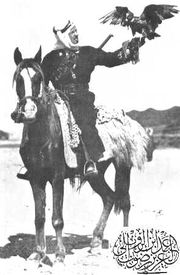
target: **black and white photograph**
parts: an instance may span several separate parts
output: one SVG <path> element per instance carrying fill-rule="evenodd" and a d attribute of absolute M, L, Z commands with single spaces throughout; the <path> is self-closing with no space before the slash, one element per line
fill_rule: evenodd
<path fill-rule="evenodd" d="M 116 275 L 157 274 L 177 275 L 180 270 L 180 225 L 179 220 L 180 198 L 180 99 L 179 92 L 180 36 L 179 32 L 180 20 L 180 5 L 177 0 L 113 0 L 109 1 L 57 0 L 7 0 L 2 3 L 0 22 L 1 26 L 0 75 L 1 82 L 0 123 L 0 275 L 73 275 L 89 275 L 112 274 Z"/>

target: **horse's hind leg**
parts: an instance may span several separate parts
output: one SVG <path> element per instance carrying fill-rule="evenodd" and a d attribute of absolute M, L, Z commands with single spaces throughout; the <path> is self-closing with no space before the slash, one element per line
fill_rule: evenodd
<path fill-rule="evenodd" d="M 113 196 L 114 196 L 113 192 L 109 187 L 105 181 L 104 176 L 104 174 L 100 174 L 99 172 L 99 176 L 97 178 L 89 180 L 89 182 L 94 191 L 98 193 L 100 196 L 103 202 L 103 210 L 99 220 L 93 232 L 93 238 L 91 243 L 91 247 L 92 249 L 98 247 L 100 247 L 102 244 L 103 236 L 107 221 L 113 206 L 114 202 Z"/>
<path fill-rule="evenodd" d="M 44 231 L 45 217 L 46 194 L 45 191 L 46 181 L 43 181 L 39 179 L 32 179 L 30 183 L 32 188 L 35 205 L 35 218 L 36 238 L 36 247 L 34 252 L 30 255 L 29 260 L 33 260 L 39 263 L 41 262 L 46 264 L 51 265 L 51 263 L 49 259 L 46 255 L 46 243 Z"/>
<path fill-rule="evenodd" d="M 122 209 L 123 213 L 123 224 L 126 228 L 128 226 L 129 222 L 130 201 L 129 189 L 130 185 L 130 174 L 131 168 L 128 167 L 124 165 L 122 165 L 119 167 L 118 167 L 115 165 L 116 172 L 115 177 L 115 213 L 119 214 Z"/>

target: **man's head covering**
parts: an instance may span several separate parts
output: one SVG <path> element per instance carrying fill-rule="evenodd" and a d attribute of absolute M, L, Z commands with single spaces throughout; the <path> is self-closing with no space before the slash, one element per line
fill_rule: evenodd
<path fill-rule="evenodd" d="M 69 37 L 69 33 L 74 29 L 72 28 L 76 28 L 75 24 L 69 20 L 68 21 L 62 28 L 55 29 L 57 28 L 53 27 L 53 31 L 55 35 L 56 39 L 55 49 L 64 48 L 64 47 L 73 48 L 77 48 L 78 46 L 77 44 L 75 45 L 72 43 Z"/>
<path fill-rule="evenodd" d="M 60 30 L 62 34 L 63 33 L 66 32 L 73 24 L 69 21 L 71 20 L 68 20 L 68 23 L 64 26 L 65 27 Z"/>

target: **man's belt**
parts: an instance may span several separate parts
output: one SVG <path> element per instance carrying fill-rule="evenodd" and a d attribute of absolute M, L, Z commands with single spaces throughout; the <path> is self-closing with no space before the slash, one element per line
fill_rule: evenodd
<path fill-rule="evenodd" d="M 59 90 L 67 95 L 71 95 L 75 94 L 82 93 L 89 91 L 89 85 L 86 83 L 70 83 L 72 84 L 58 85 L 58 90 Z"/>

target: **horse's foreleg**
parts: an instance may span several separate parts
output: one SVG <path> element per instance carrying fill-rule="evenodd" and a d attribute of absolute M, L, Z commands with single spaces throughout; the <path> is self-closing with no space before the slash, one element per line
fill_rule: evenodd
<path fill-rule="evenodd" d="M 103 210 L 99 220 L 93 232 L 93 238 L 91 244 L 91 248 L 101 247 L 102 243 L 104 231 L 107 223 L 107 221 L 113 206 L 114 202 L 113 196 L 113 192 L 106 183 L 104 177 L 103 173 L 102 175 L 97 176 L 97 179 L 91 179 L 89 182 L 94 191 L 98 193 L 100 196 L 103 202 Z"/>
<path fill-rule="evenodd" d="M 36 239 L 36 247 L 34 252 L 30 255 L 29 259 L 32 260 L 39 262 L 43 262 L 43 263 L 51 265 L 50 261 L 46 255 L 46 243 L 44 231 L 45 217 L 46 196 L 45 189 L 45 182 L 38 180 L 32 180 L 31 183 L 35 205 L 35 219 Z"/>
<path fill-rule="evenodd" d="M 63 226 L 64 228 L 63 213 L 63 208 L 64 188 L 64 179 L 60 176 L 58 177 L 56 177 L 52 183 L 53 195 L 53 207 L 52 224 L 54 228 L 56 233 L 56 237 L 57 243 L 55 257 L 56 255 L 56 262 L 63 262 L 65 257 L 65 248 L 63 244 L 62 234 Z"/>

